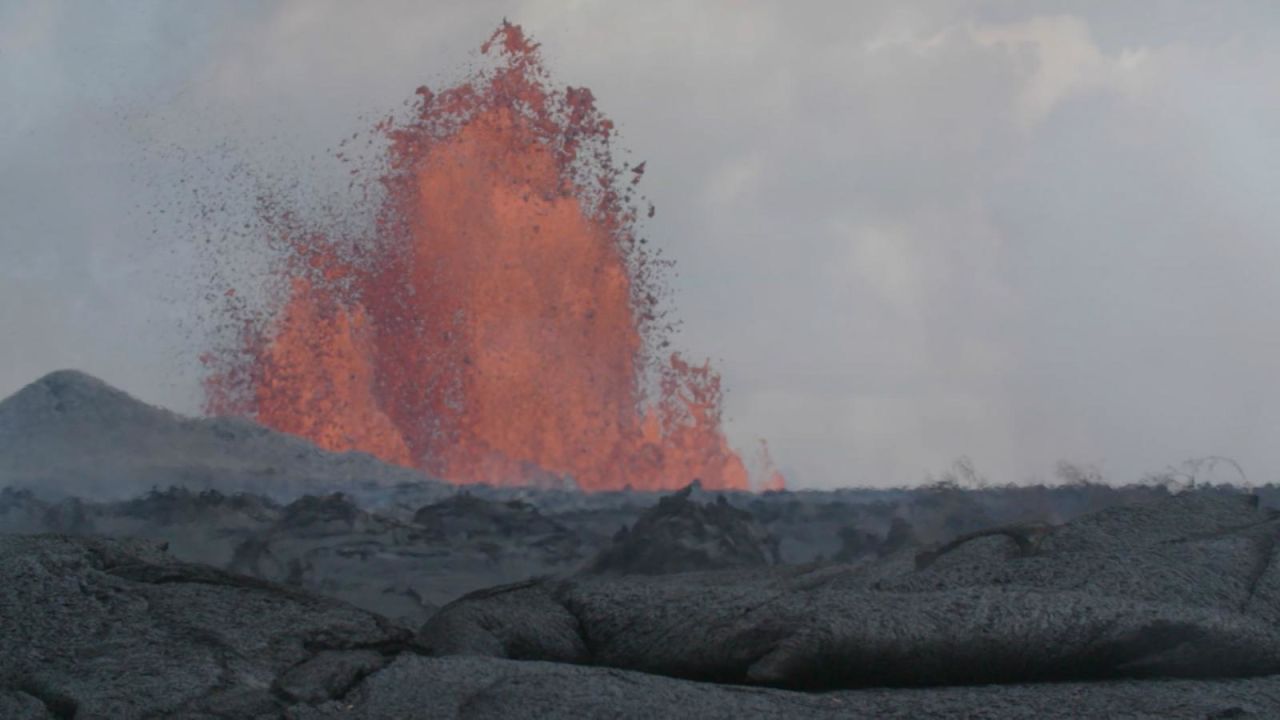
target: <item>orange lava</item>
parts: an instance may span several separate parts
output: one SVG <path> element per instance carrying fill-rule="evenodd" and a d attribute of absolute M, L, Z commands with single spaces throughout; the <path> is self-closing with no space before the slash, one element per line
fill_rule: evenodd
<path fill-rule="evenodd" d="M 721 381 L 709 364 L 691 365 L 674 354 L 650 363 L 661 330 L 653 279 L 658 266 L 633 234 L 636 212 L 628 195 L 644 166 L 616 168 L 608 149 L 614 131 L 586 89 L 550 90 L 536 49 L 518 27 L 505 23 L 482 49 L 498 65 L 439 95 L 420 88 L 418 110 L 408 123 L 382 123 L 391 147 L 376 235 L 346 250 L 317 232 L 291 235 L 287 299 L 266 327 L 242 337 L 234 362 L 217 367 L 206 383 L 209 412 L 246 411 L 269 427 L 303 436 L 330 450 L 359 450 L 458 483 L 537 484 L 569 477 L 583 490 L 679 488 L 697 478 L 708 489 L 748 489 L 748 470 L 721 433 Z"/>

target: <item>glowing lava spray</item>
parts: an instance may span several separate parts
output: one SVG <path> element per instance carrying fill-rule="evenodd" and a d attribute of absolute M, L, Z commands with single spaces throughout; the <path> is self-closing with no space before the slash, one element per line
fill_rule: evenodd
<path fill-rule="evenodd" d="M 720 378 L 707 364 L 695 365 L 665 351 L 657 285 L 663 264 L 635 235 L 637 212 L 631 193 L 644 167 L 617 166 L 610 149 L 614 125 L 597 111 L 590 90 L 551 88 L 537 50 L 518 27 L 505 23 L 481 49 L 496 65 L 440 94 L 421 88 L 410 120 L 381 122 L 389 149 L 374 235 L 349 244 L 278 222 L 275 236 L 290 249 L 281 270 L 289 292 L 267 323 L 242 333 L 233 352 L 214 353 L 205 387 L 209 412 L 249 414 L 265 425 L 302 436 L 330 450 L 359 450 L 457 483 L 541 484 L 571 477 L 581 489 L 671 489 L 698 478 L 708 488 L 747 489 L 748 470 L 722 434 Z"/>

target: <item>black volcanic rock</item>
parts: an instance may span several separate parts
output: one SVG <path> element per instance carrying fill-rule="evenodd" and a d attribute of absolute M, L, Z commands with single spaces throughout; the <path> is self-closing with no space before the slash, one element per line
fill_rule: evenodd
<path fill-rule="evenodd" d="M 46 495 L 75 495 L 87 499 L 127 498 L 154 487 L 183 486 L 193 490 L 216 489 L 225 492 L 254 492 L 282 499 L 332 489 L 412 483 L 436 487 L 442 497 L 449 489 L 412 470 L 388 465 L 365 453 L 329 453 L 304 440 L 238 418 L 190 418 L 147 404 L 82 372 L 66 370 L 47 375 L 0 402 L 0 486 L 28 487 Z"/>
<path fill-rule="evenodd" d="M 325 496 L 306 495 L 287 505 L 283 510 L 277 522 L 277 530 L 288 530 L 304 535 L 326 535 L 336 533 L 360 532 L 366 529 L 372 518 L 370 514 L 360 509 L 350 497 L 341 493 L 333 493 Z"/>
<path fill-rule="evenodd" d="M 661 498 L 657 504 L 641 515 L 631 528 L 624 528 L 615 535 L 613 543 L 594 559 L 587 571 L 592 574 L 631 574 L 650 575 L 771 565 L 779 562 L 777 540 L 758 524 L 750 513 L 732 506 L 721 496 L 711 503 L 700 503 L 691 497 L 696 486 L 690 485 L 677 493 Z"/>
<path fill-rule="evenodd" d="M 506 720 L 513 718 L 584 720 L 653 720 L 657 718 L 697 718 L 701 720 L 791 720 L 802 717 L 823 720 L 970 718 L 981 720 L 1075 720 L 1079 718 L 1143 718 L 1153 720 L 1210 720 L 1218 718 L 1270 718 L 1280 711 L 1280 677 L 1224 681 L 1174 680 L 1150 682 L 1130 681 L 835 691 L 816 694 L 685 681 L 637 672 L 542 662 L 519 662 L 477 657 L 429 658 L 403 654 L 391 664 L 366 678 L 341 700 L 290 709 L 292 720 Z"/>
<path fill-rule="evenodd" d="M 428 657 L 404 630 L 372 614 L 306 593 L 199 565 L 177 562 L 149 543 L 85 538 L 0 536 L 0 718 L 48 720 L 70 718 L 219 718 L 495 720 L 517 717 L 645 720 L 675 716 L 733 720 L 744 718 L 1044 718 L 1107 717 L 1180 718 L 1275 717 L 1280 711 L 1280 676 L 1228 679 L 1109 680 L 1092 682 L 843 690 L 811 693 L 684 680 L 630 670 L 488 657 Z M 510 656 L 597 655 L 595 643 L 617 643 L 601 633 L 595 603 L 563 604 L 544 593 L 544 605 L 522 602 L 520 594 L 542 586 L 530 583 L 476 594 L 459 605 L 476 621 L 494 623 L 494 638 Z M 694 596 L 725 610 L 715 577 L 741 592 L 755 571 L 650 577 L 661 602 L 683 578 Z M 723 628 L 703 627 L 695 638 L 664 634 L 662 643 L 707 659 L 732 648 L 700 645 L 706 638 L 752 622 L 754 618 L 721 611 L 715 619 Z M 789 609 L 785 596 L 823 583 L 812 572 L 798 571 L 785 587 L 758 586 L 749 603 L 758 613 L 782 597 L 775 615 L 784 623 Z M 1219 517 L 1187 528 L 1191 536 L 1154 532 L 1152 543 L 1237 535 L 1242 517 Z M 678 630 L 687 602 L 672 608 L 644 607 L 656 618 L 635 628 L 636 641 L 650 641 L 654 623 Z M 1117 536 L 1113 519 L 1062 537 L 1069 544 L 1109 543 Z M 521 644 L 520 637 L 540 628 L 571 643 L 561 647 Z M 1274 604 L 1268 569 L 1260 573 L 1254 595 Z M 981 646 L 983 628 L 968 623 L 965 637 Z M 545 613 L 559 613 L 556 626 L 541 625 Z M 498 610 L 485 616 L 479 601 L 490 600 Z M 1165 656 L 1177 657 L 1178 646 L 1166 645 Z"/>
<path fill-rule="evenodd" d="M 276 504 L 261 496 L 244 494 L 226 495 L 213 490 L 194 492 L 180 487 L 162 491 L 154 490 L 132 500 L 113 503 L 101 503 L 72 497 L 55 502 L 40 501 L 30 490 L 0 489 L 0 532 L 49 533 L 147 538 L 167 545 L 177 558 L 223 566 L 230 562 L 235 547 L 249 537 L 274 523 L 280 511 Z"/>
<path fill-rule="evenodd" d="M 172 488 L 152 491 L 129 501 L 99 502 L 70 498 L 51 503 L 26 490 L 0 488 L 0 532 L 72 534 L 146 538 L 166 545 L 177 559 L 209 564 L 333 597 L 417 626 L 442 605 L 466 593 L 534 576 L 575 571 L 599 546 L 585 544 L 577 535 L 524 502 L 479 500 L 460 495 L 458 500 L 426 506 L 422 515 L 426 526 L 364 509 L 348 494 L 305 495 L 284 507 L 263 496 Z"/>
<path fill-rule="evenodd" d="M 421 507 L 414 515 L 414 523 L 447 538 L 462 539 L 490 537 L 515 538 L 536 538 L 570 534 L 566 527 L 544 516 L 534 505 L 516 499 L 501 501 L 485 499 L 464 491 L 442 501 Z"/>
<path fill-rule="evenodd" d="M 422 507 L 410 523 L 361 509 L 351 497 L 340 494 L 303 497 L 284 507 L 275 523 L 242 540 L 229 566 L 234 571 L 322 593 L 418 626 L 442 605 L 467 592 L 539 575 L 576 569 L 588 554 L 576 535 L 520 501 L 494 502 L 461 493 L 442 502 Z"/>
<path fill-rule="evenodd" d="M 299 692 L 310 698 L 340 691 L 409 645 L 409 634 L 377 616 L 342 604 L 202 566 L 178 563 L 147 543 L 47 536 L 0 536 L 0 710 L 26 712 L 33 717 L 277 717 L 285 699 Z M 299 668 L 320 662 L 308 678 L 299 677 Z M 334 660 L 334 656 L 351 658 L 347 664 Z"/>
<path fill-rule="evenodd" d="M 230 516 L 236 516 L 245 524 L 274 522 L 279 514 L 279 505 L 264 496 L 244 493 L 228 495 L 213 489 L 198 492 L 179 487 L 171 487 L 163 491 L 154 489 L 138 498 L 121 503 L 113 509 L 116 515 L 145 521 L 161 526 L 185 525 L 206 523 L 215 518 L 226 519 Z"/>
<path fill-rule="evenodd" d="M 338 493 L 323 496 L 304 496 L 282 508 L 276 521 L 244 539 L 236 548 L 228 567 L 233 571 L 335 597 L 372 611 L 418 624 L 438 606 L 426 600 L 432 584 L 426 573 L 432 568 L 428 557 L 440 551 L 430 545 L 427 532 L 410 525 L 360 509 L 348 496 Z"/>
<path fill-rule="evenodd" d="M 545 515 L 533 505 L 518 499 L 496 500 L 481 498 L 465 491 L 443 501 L 422 507 L 414 514 L 414 524 L 427 530 L 440 542 L 457 547 L 472 547 L 491 554 L 495 558 L 516 553 L 524 553 L 535 559 L 537 567 L 531 574 L 566 571 L 577 567 L 597 546 L 590 546 L 581 535 L 560 522 Z"/>
<path fill-rule="evenodd" d="M 1130 677 L 1228 677 L 1280 673 L 1280 563 L 1272 562 L 1280 520 L 1247 497 L 1188 493 L 1155 505 L 1108 509 L 1050 531 L 1027 532 L 1024 543 L 1006 533 L 979 534 L 930 554 L 924 562 L 905 561 L 901 553 L 872 564 L 769 568 L 650 577 L 583 577 L 537 583 L 459 601 L 443 609 L 422 629 L 421 642 L 436 651 L 585 663 L 699 680 L 804 688 L 991 683 Z M 565 611 L 576 620 L 577 646 L 557 618 Z M 585 657 L 562 649 L 579 646 L 589 649 Z M 548 649 L 546 655 L 529 654 L 529 648 Z"/>

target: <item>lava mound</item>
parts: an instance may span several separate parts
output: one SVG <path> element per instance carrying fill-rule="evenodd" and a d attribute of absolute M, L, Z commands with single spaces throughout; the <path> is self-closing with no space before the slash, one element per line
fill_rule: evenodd
<path fill-rule="evenodd" d="M 0 616 L 5 618 L 0 636 L 0 716 L 37 718 L 177 716 L 192 717 L 259 717 L 290 701 L 326 699 L 337 694 L 411 644 L 410 634 L 380 617 L 336 601 L 318 598 L 206 566 L 175 562 L 154 545 L 138 542 L 43 536 L 0 536 Z"/>
<path fill-rule="evenodd" d="M 712 503 L 701 503 L 691 497 L 697 485 L 693 484 L 674 494 L 661 498 L 658 503 L 643 514 L 630 529 L 625 527 L 614 536 L 612 545 L 597 556 L 588 569 L 589 574 L 655 575 L 685 572 L 773 565 L 779 562 L 778 541 L 765 530 L 749 512 L 733 507 L 720 495 Z"/>
<path fill-rule="evenodd" d="M 623 668 L 695 680 L 819 690 L 874 686 L 912 686 L 1155 677 L 1228 677 L 1280 673 L 1280 568 L 1272 561 L 1280 519 L 1248 497 L 1185 494 L 1156 505 L 1113 508 L 1054 529 L 1023 533 L 982 533 L 904 563 L 896 556 L 879 563 L 767 568 L 648 577 L 585 577 L 532 583 L 465 597 L 436 614 L 423 629 L 422 642 L 437 651 Z"/>
<path fill-rule="evenodd" d="M 1157 504 L 1109 509 L 1056 528 L 1016 527 L 969 535 L 903 562 L 903 553 L 859 565 L 768 567 L 650 576 L 588 576 L 517 583 L 471 594 L 441 610 L 418 634 L 379 615 L 294 588 L 174 559 L 153 542 L 0 534 L 0 717 L 45 719 L 78 717 L 495 719 L 515 717 L 580 718 L 861 718 L 1275 717 L 1280 710 L 1280 575 L 1272 559 L 1280 520 L 1243 497 L 1190 492 Z M 349 513 L 342 498 L 313 498 L 293 509 L 336 532 Z M 2 498 L 11 509 L 30 500 L 12 492 Z M 185 506 L 191 498 L 151 498 L 152 502 Z"/>
<path fill-rule="evenodd" d="M 478 497 L 466 491 L 452 497 L 419 509 L 413 517 L 416 524 L 444 537 L 460 539 L 486 537 L 519 538 L 534 538 L 571 534 L 564 526 L 545 516 L 531 504 L 518 500 L 495 501 Z"/>
<path fill-rule="evenodd" d="M 259 528 L 239 542 L 228 565 L 230 570 L 331 596 L 413 625 L 420 624 L 438 608 L 466 591 L 550 572 L 567 571 L 579 566 L 588 553 L 578 535 L 517 499 L 497 503 L 465 493 L 420 508 L 410 520 L 362 510 L 350 496 L 336 493 L 325 496 L 303 496 L 280 510 L 276 522 Z"/>

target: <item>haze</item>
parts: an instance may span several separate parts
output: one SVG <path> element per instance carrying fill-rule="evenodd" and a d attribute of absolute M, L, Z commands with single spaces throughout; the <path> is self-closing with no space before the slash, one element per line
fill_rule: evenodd
<path fill-rule="evenodd" d="M 643 190 L 658 210 L 644 230 L 678 265 L 673 305 L 684 326 L 676 342 L 692 357 L 712 357 L 725 377 L 730 436 L 744 449 L 764 437 L 794 487 L 915 484 L 964 455 L 994 483 L 1047 479 L 1059 458 L 1099 466 L 1112 481 L 1129 481 L 1184 458 L 1214 454 L 1238 459 L 1255 482 L 1275 481 L 1280 470 L 1280 333 L 1273 327 L 1280 302 L 1280 206 L 1270 198 L 1280 181 L 1280 11 L 1267 2 L 1072 3 L 1013 2 L 855 3 L 503 1 L 495 2 L 0 2 L 0 397 L 60 366 L 84 369 L 149 401 L 190 413 L 199 409 L 201 300 L 189 295 L 200 218 L 180 217 L 178 179 L 248 162 L 263 174 L 299 181 L 333 172 L 329 148 L 402 105 L 418 85 L 443 86 L 461 76 L 479 44 L 505 16 L 538 39 L 557 82 L 590 87 L 635 159 L 648 162 Z M 221 197 L 252 199 L 229 174 Z"/>

